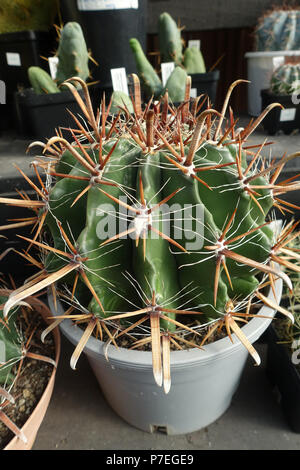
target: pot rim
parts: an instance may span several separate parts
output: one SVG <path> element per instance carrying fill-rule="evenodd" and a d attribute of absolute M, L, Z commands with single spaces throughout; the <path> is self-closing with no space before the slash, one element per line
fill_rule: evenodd
<path fill-rule="evenodd" d="M 220 357 L 230 356 L 239 350 L 244 349 L 244 347 L 235 334 L 232 334 L 233 344 L 228 336 L 211 343 L 205 345 L 203 349 L 193 348 L 187 350 L 171 351 L 170 359 L 172 368 L 180 367 L 202 363 L 210 362 Z M 120 366 L 144 368 L 152 368 L 152 351 L 143 351 L 131 350 L 124 348 L 117 348 L 111 344 L 107 349 L 104 342 L 91 336 L 85 346 L 84 353 L 93 357 L 102 357 L 105 362 L 107 360 L 111 363 L 116 363 Z M 250 342 L 256 341 L 269 325 L 277 311 L 263 304 L 257 314 L 266 316 L 270 318 L 252 318 L 242 329 L 243 333 L 247 336 Z M 66 319 L 60 323 L 60 328 L 63 334 L 70 340 L 73 345 L 77 345 L 83 333 L 82 329 L 70 320 Z M 48 290 L 48 303 L 53 316 L 63 314 L 64 310 L 58 298 L 57 300 L 57 312 L 55 310 L 52 292 Z M 283 282 L 279 277 L 275 282 L 276 302 L 280 301 L 282 292 Z M 271 301 L 275 301 L 275 297 L 271 287 L 268 293 L 268 297 Z"/>

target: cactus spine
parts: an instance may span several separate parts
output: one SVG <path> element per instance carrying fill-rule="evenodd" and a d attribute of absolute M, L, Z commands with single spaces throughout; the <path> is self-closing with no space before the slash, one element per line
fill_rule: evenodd
<path fill-rule="evenodd" d="M 130 332 L 130 338 L 135 338 L 134 347 L 152 344 L 154 378 L 168 392 L 171 384 L 166 375 L 162 381 L 161 344 L 163 340 L 165 353 L 170 354 L 170 346 L 186 340 L 178 331 L 191 332 L 197 337 L 202 328 L 211 325 L 201 342 L 202 346 L 218 326 L 227 332 L 234 331 L 258 364 L 259 356 L 243 335 L 237 321 L 252 319 L 250 304 L 259 300 L 271 304 L 261 291 L 267 281 L 274 285 L 274 278 L 281 277 L 292 289 L 291 280 L 274 265 L 287 263 L 280 253 L 295 227 L 288 225 L 278 236 L 271 228 L 267 215 L 272 207 L 286 208 L 280 197 L 285 191 L 299 189 L 299 183 L 288 181 L 277 186 L 276 179 L 285 163 L 300 154 L 286 156 L 261 170 L 255 164 L 260 157 L 261 145 L 253 152 L 247 148 L 247 140 L 263 118 L 277 103 L 271 105 L 252 123 L 241 132 L 236 132 L 233 113 L 224 121 L 231 92 L 243 79 L 233 83 L 228 92 L 221 113 L 213 109 L 205 109 L 198 115 L 201 104 L 197 98 L 191 107 L 188 102 L 176 109 L 169 105 L 167 93 L 156 105 L 150 101 L 143 109 L 136 79 L 133 99 L 134 115 L 110 116 L 104 99 L 100 106 L 101 115 L 96 118 L 90 106 L 88 90 L 83 80 L 74 77 L 72 82 L 79 82 L 85 92 L 85 104 L 80 105 L 90 127 L 89 131 L 75 118 L 78 129 L 69 129 L 74 139 L 72 144 L 57 135 L 44 144 L 38 142 L 31 144 L 42 146 L 44 159 L 34 163 L 36 171 L 46 172 L 47 183 L 38 188 L 39 200 L 27 200 L 24 205 L 39 211 L 33 221 L 38 227 L 38 233 L 27 242 L 48 254 L 35 281 L 25 285 L 8 299 L 4 308 L 5 317 L 18 302 L 49 285 L 58 286 L 58 294 L 66 287 L 62 297 L 74 311 L 73 320 L 87 323 L 87 329 L 70 360 L 73 369 L 91 332 L 116 344 L 117 339 Z M 48 245 L 40 235 L 45 231 L 51 236 L 52 244 Z M 19 200 L 0 198 L 1 203 L 16 205 Z M 69 80 L 67 85 L 76 97 L 76 88 Z M 291 314 L 281 307 L 275 307 L 290 318 Z M 192 329 L 188 326 L 194 320 L 198 326 Z M 191 347 L 198 345 L 194 342 L 187 342 Z"/>

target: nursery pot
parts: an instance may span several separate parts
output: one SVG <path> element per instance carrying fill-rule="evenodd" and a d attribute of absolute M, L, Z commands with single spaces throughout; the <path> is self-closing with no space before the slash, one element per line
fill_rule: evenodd
<path fill-rule="evenodd" d="M 152 367 L 152 352 L 130 350 L 109 346 L 107 350 L 104 343 L 92 337 L 88 340 L 84 351 L 107 401 L 115 412 L 126 421 L 133 426 L 147 432 L 162 432 L 174 435 L 188 433 L 201 429 L 218 419 L 227 410 L 238 385 L 249 353 L 233 334 L 233 343 L 226 337 L 205 346 L 202 351 L 196 348 L 171 352 L 171 390 L 167 395 L 154 381 Z M 257 340 L 269 325 L 276 312 L 264 305 L 257 313 L 270 318 L 254 318 L 242 328 L 251 343 Z M 64 320 L 61 324 L 61 332 L 76 346 L 84 332 L 70 320 Z M 51 294 L 49 293 L 49 304 L 54 316 L 63 314 L 62 304 L 58 303 L 56 312 Z M 281 296 L 282 282 L 280 278 L 276 283 L 276 297 L 278 302 Z M 274 300 L 273 293 L 270 288 L 269 297 Z M 108 356 L 108 361 L 105 356 L 106 352 Z"/>
<path fill-rule="evenodd" d="M 300 381 L 299 364 L 296 368 L 296 363 L 300 364 L 300 354 L 299 345 L 297 345 L 290 355 L 287 349 L 287 345 L 277 343 L 280 341 L 275 330 L 271 324 L 266 335 L 268 347 L 267 356 L 266 373 L 271 383 L 277 390 L 281 407 L 288 424 L 293 431 L 300 434 Z"/>
<path fill-rule="evenodd" d="M 220 74 L 219 70 L 215 70 L 210 72 L 197 74 L 190 74 L 192 81 L 191 89 L 196 88 L 196 96 L 200 96 L 202 94 L 208 95 L 211 103 L 215 103 L 216 97 L 219 78 Z"/>
<path fill-rule="evenodd" d="M 299 98 L 295 96 L 296 100 L 290 95 L 276 95 L 267 89 L 261 91 L 262 105 L 262 110 L 266 108 L 270 104 L 275 102 L 281 104 L 284 108 L 283 110 L 278 107 L 271 110 L 264 119 L 262 123 L 265 130 L 271 135 L 275 135 L 280 129 L 286 134 L 290 134 L 295 130 L 300 128 L 300 102 Z"/>
<path fill-rule="evenodd" d="M 24 442 L 16 436 L 9 442 L 3 450 L 31 450 L 35 441 L 39 429 L 41 425 L 49 405 L 54 387 L 56 372 L 56 368 L 53 367 L 52 373 L 48 383 L 38 403 L 30 416 L 21 429 L 27 439 L 27 443 Z M 49 317 L 51 317 L 51 313 L 48 307 L 40 300 L 33 298 L 29 298 L 30 303 L 41 315 L 45 321 L 45 322 L 49 324 Z M 61 342 L 59 329 L 55 328 L 52 332 L 55 344 L 55 358 L 56 364 L 58 364 L 60 353 Z"/>
<path fill-rule="evenodd" d="M 260 51 L 256 52 L 249 52 L 244 55 L 247 60 L 247 77 L 250 82 L 248 85 L 248 113 L 252 116 L 257 116 L 260 114 L 262 105 L 261 100 L 261 90 L 268 88 L 273 71 L 280 65 L 284 63 L 285 59 L 292 56 L 300 56 L 300 51 Z"/>
<path fill-rule="evenodd" d="M 49 138 L 56 135 L 56 131 L 59 127 L 74 128 L 75 122 L 67 110 L 68 108 L 73 114 L 77 115 L 80 109 L 73 95 L 69 90 L 57 93 L 41 94 L 36 94 L 31 88 L 15 93 L 15 98 L 18 122 L 18 132 L 25 137 L 32 138 Z M 71 139 L 71 132 L 65 131 L 63 137 Z M 82 89 L 78 92 L 83 96 Z"/>

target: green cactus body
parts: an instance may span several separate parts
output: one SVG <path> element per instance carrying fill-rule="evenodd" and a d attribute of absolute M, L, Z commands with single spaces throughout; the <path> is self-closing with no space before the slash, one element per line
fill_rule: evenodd
<path fill-rule="evenodd" d="M 36 94 L 59 93 L 60 90 L 54 81 L 51 77 L 46 71 L 41 68 L 37 66 L 31 66 L 28 70 L 28 77 L 31 85 L 33 89 Z"/>
<path fill-rule="evenodd" d="M 110 110 L 111 114 L 116 114 L 123 108 L 127 109 L 129 113 L 133 113 L 134 111 L 131 99 L 129 97 L 127 94 L 121 91 L 114 91 L 112 94 L 112 102 Z"/>
<path fill-rule="evenodd" d="M 270 82 L 270 89 L 273 94 L 278 95 L 291 95 L 294 93 L 299 93 L 300 89 L 300 64 L 291 64 L 287 63 L 280 66 L 273 72 Z"/>
<path fill-rule="evenodd" d="M 57 2 L 50 0 L 2 0 L 0 7 L 0 33 L 8 33 L 31 30 L 38 31 L 47 31 L 52 27 L 57 11 Z"/>
<path fill-rule="evenodd" d="M 13 381 L 13 376 L 11 373 L 11 369 L 15 362 L 19 361 L 22 357 L 22 340 L 20 334 L 17 329 L 16 324 L 18 308 L 12 309 L 12 311 L 7 322 L 3 317 L 3 309 L 0 310 L 0 342 L 1 362 L 3 361 L 0 366 L 0 385 L 9 384 Z M 7 297 L 0 296 L 0 304 L 3 305 L 7 301 Z"/>
<path fill-rule="evenodd" d="M 180 65 L 183 59 L 183 54 L 182 52 L 183 46 L 180 29 L 178 28 L 176 23 L 173 19 L 168 13 L 164 12 L 159 17 L 158 29 L 159 39 L 159 44 L 162 62 L 175 62 L 175 64 Z"/>
<path fill-rule="evenodd" d="M 115 117 L 105 110 L 105 102 L 100 108 L 103 115 L 96 118 L 91 109 L 80 100 L 81 107 L 92 129 L 90 133 L 84 133 L 71 144 L 61 137 L 54 137 L 47 142 L 43 153 L 50 149 L 54 155 L 59 143 L 65 149 L 56 165 L 63 173 L 50 172 L 57 179 L 49 194 L 47 224 L 47 241 L 52 239 L 52 253 L 47 256 L 42 281 L 33 281 L 29 291 L 36 292 L 55 282 L 65 291 L 68 302 L 85 315 L 74 315 L 80 323 L 88 322 L 86 333 L 76 351 L 76 355 L 97 325 L 97 336 L 102 327 L 111 328 L 114 336 L 108 333 L 110 342 L 128 333 L 134 340 L 133 347 L 152 344 L 155 380 L 161 385 L 160 360 L 168 342 L 186 340 L 177 336 L 178 331 L 192 333 L 210 323 L 214 329 L 225 325 L 227 331 L 239 332 L 235 314 L 251 318 L 244 311 L 245 304 L 259 297 L 268 275 L 271 283 L 280 276 L 291 289 L 290 279 L 273 266 L 281 261 L 278 252 L 278 240 L 270 226 L 267 215 L 272 207 L 279 204 L 276 194 L 291 186 L 269 184 L 273 181 L 270 175 L 287 161 L 299 154 L 281 158 L 280 162 L 262 170 L 257 166 L 259 153 L 249 162 L 247 158 L 250 152 L 242 146 L 258 123 L 259 119 L 241 135 L 230 122 L 224 123 L 226 111 L 204 110 L 197 118 L 186 105 L 176 108 L 167 103 L 167 93 L 159 104 L 151 101 L 143 111 L 135 87 L 134 113 Z M 26 296 L 26 287 L 4 305 L 5 312 Z M 49 250 L 49 246 L 33 239 L 32 243 Z M 226 98 L 228 104 L 230 94 L 237 82 L 230 89 Z M 211 113 L 218 116 L 216 125 Z M 290 232 L 284 231 L 282 241 Z M 84 96 L 89 92 L 86 85 Z M 247 340 L 244 344 L 249 349 Z"/>
<path fill-rule="evenodd" d="M 205 64 L 202 53 L 201 52 L 198 47 L 193 46 L 185 49 L 184 53 L 184 57 L 183 64 L 188 75 L 189 74 L 195 74 L 206 73 L 206 69 Z"/>
<path fill-rule="evenodd" d="M 300 9 L 286 8 L 288 9 L 276 9 L 266 14 L 258 20 L 258 25 L 255 32 L 256 40 L 256 47 L 258 51 L 270 51 L 293 50 L 298 50 L 300 46 Z"/>
<path fill-rule="evenodd" d="M 130 46 L 134 56 L 136 64 L 138 75 L 146 95 L 149 99 L 152 95 L 156 98 L 158 98 L 162 95 L 163 88 L 161 80 L 156 72 L 146 57 L 139 42 L 135 37 L 130 40 Z"/>
<path fill-rule="evenodd" d="M 76 76 L 86 81 L 89 76 L 89 70 L 88 66 L 89 56 L 84 36 L 80 25 L 75 22 L 69 22 L 63 27 L 59 41 L 59 46 L 57 52 L 58 59 L 59 59 L 56 78 L 59 84 L 72 77 Z"/>
<path fill-rule="evenodd" d="M 168 91 L 170 101 L 174 103 L 178 103 L 184 101 L 185 95 L 185 87 L 186 83 L 187 75 L 186 71 L 181 67 L 177 65 L 169 77 L 166 83 L 164 91 Z"/>

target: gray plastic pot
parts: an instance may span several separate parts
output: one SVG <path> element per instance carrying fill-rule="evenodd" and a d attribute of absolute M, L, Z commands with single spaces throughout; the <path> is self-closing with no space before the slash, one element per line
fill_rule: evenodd
<path fill-rule="evenodd" d="M 233 343 L 226 337 L 208 345 L 202 350 L 194 349 L 171 352 L 171 375 L 172 383 L 170 392 L 166 395 L 162 388 L 158 387 L 154 381 L 152 369 L 152 353 L 148 352 L 130 350 L 108 346 L 108 362 L 105 357 L 105 344 L 93 337 L 89 339 L 84 351 L 107 401 L 116 413 L 131 425 L 147 432 L 164 432 L 168 434 L 185 434 L 201 429 L 218 419 L 228 409 L 238 384 L 249 353 L 233 333 Z M 267 328 L 276 312 L 264 305 L 257 313 L 271 318 L 253 318 L 242 329 L 252 344 L 255 342 Z M 70 320 L 64 320 L 61 324 L 61 332 L 76 346 L 84 331 Z M 52 297 L 49 294 L 49 303 L 54 316 L 63 314 L 62 305 L 58 303 L 57 312 L 55 311 Z M 277 303 L 281 300 L 282 280 L 278 279 L 275 284 Z M 274 301 L 274 296 L 270 288 L 269 297 Z"/>

